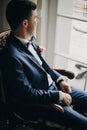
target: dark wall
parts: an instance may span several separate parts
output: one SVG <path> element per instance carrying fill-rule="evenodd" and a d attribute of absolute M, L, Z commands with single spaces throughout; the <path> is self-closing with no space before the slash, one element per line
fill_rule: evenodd
<path fill-rule="evenodd" d="M 7 3 L 11 0 L 0 0 L 0 31 L 1 33 L 4 29 L 5 30 L 9 29 L 9 26 L 6 20 L 5 14 L 6 8 Z"/>

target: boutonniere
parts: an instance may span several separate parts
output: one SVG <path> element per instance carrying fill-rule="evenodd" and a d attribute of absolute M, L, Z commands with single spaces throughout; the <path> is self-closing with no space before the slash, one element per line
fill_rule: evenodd
<path fill-rule="evenodd" d="M 39 46 L 39 50 L 41 54 L 45 51 L 46 51 L 46 48 L 44 47 Z"/>

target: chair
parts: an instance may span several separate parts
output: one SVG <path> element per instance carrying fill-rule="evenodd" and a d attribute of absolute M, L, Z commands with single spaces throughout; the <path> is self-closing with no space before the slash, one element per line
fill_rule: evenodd
<path fill-rule="evenodd" d="M 55 128 L 55 130 L 57 129 L 58 130 L 58 128 L 61 128 L 61 125 L 53 123 L 55 124 L 53 125 L 52 124 L 53 122 L 50 123 L 48 120 L 42 118 L 38 119 L 32 121 L 32 120 L 29 121 L 24 119 L 18 115 L 11 109 L 10 105 L 5 102 L 5 98 L 3 85 L 2 81 L 1 70 L 0 73 L 0 115 L 1 113 L 0 120 L 0 128 L 4 130 L 6 129 L 7 130 L 11 130 L 16 127 L 23 126 L 29 126 L 30 128 L 39 130 L 48 129 L 50 128 L 50 130 L 53 128 L 53 129 Z M 4 45 L 5 47 L 6 40 L 10 32 L 10 30 L 6 30 L 8 31 L 4 31 L 0 33 L 0 53 L 3 48 Z M 53 104 L 43 105 L 35 104 L 42 108 L 47 109 L 51 109 L 55 110 L 57 109 L 61 112 L 62 112 L 63 114 L 64 110 L 61 106 L 57 104 Z M 56 69 L 54 70 L 62 74 L 63 75 L 67 76 L 68 78 L 73 79 L 74 77 L 74 73 L 71 72 L 67 70 L 61 69 Z M 52 126 L 56 126 L 54 127 Z"/>

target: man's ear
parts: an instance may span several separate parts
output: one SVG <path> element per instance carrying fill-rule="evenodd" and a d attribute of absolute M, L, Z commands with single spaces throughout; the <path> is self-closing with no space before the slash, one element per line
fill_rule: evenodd
<path fill-rule="evenodd" d="M 25 18 L 22 22 L 22 26 L 26 28 L 28 25 L 28 20 L 26 19 Z"/>

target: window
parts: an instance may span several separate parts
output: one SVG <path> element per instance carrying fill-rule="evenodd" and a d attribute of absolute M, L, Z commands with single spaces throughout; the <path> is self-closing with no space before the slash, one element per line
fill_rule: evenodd
<path fill-rule="evenodd" d="M 75 79 L 74 81 L 71 81 L 72 85 L 78 86 L 82 89 L 86 89 L 86 83 L 87 73 L 84 74 L 83 72 L 86 72 L 87 62 L 87 1 L 85 0 L 58 0 L 57 11 L 57 19 L 56 32 L 54 57 L 54 64 L 53 62 L 54 67 L 56 67 L 68 69 L 73 71 L 76 73 L 76 77 L 79 73 L 83 73 L 84 75 L 82 79 L 80 76 L 80 80 Z M 81 69 L 81 70 L 79 69 L 78 64 L 83 67 Z"/>

